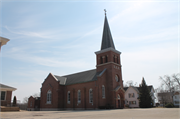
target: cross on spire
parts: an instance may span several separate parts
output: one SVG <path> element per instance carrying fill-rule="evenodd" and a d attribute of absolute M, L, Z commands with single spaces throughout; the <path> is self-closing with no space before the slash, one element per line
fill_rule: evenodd
<path fill-rule="evenodd" d="M 104 9 L 105 13 L 106 16 L 106 11 L 107 13 L 106 9 Z"/>

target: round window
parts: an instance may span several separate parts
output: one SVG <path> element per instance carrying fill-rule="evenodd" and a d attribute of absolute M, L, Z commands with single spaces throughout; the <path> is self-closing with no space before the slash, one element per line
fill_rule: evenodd
<path fill-rule="evenodd" d="M 115 78 L 116 82 L 119 82 L 118 76 L 116 74 Z"/>

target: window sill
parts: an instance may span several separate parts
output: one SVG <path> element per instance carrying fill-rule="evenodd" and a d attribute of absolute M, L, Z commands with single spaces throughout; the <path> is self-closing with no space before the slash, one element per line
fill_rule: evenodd
<path fill-rule="evenodd" d="M 51 104 L 51 102 L 46 102 L 46 104 Z"/>

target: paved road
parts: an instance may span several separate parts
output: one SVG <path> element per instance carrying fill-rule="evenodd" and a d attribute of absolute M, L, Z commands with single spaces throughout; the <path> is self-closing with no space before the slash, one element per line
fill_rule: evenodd
<path fill-rule="evenodd" d="M 180 119 L 180 108 L 157 108 L 143 109 L 137 108 L 139 109 L 125 109 L 107 110 L 94 110 L 88 111 L 90 110 L 80 111 L 29 111 L 11 112 L 0 112 L 1 119 L 63 119 L 71 119 L 69 118 L 78 119 L 87 119 L 85 118 L 93 119 L 91 118 L 96 119 L 100 118 L 103 119 Z"/>

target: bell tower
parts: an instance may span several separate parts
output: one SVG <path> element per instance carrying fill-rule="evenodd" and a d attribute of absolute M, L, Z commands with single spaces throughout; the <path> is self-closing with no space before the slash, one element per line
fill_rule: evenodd
<path fill-rule="evenodd" d="M 111 33 L 107 18 L 106 14 L 106 10 L 105 12 L 104 26 L 103 30 L 102 39 L 101 47 L 100 51 L 95 52 L 96 56 L 96 64 L 97 62 L 96 68 L 97 72 L 104 71 L 102 70 L 106 69 L 106 79 L 103 80 L 106 80 L 107 93 L 109 98 L 108 97 L 107 103 L 111 104 L 112 105 L 117 107 L 116 101 L 113 100 L 117 98 L 117 95 L 120 95 L 121 98 L 124 98 L 124 93 L 120 94 L 116 94 L 116 90 L 121 90 L 122 93 L 123 87 L 122 75 L 120 57 L 121 52 L 115 49 L 115 47 Z"/>

